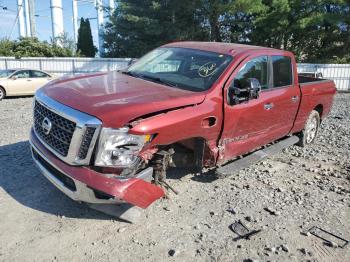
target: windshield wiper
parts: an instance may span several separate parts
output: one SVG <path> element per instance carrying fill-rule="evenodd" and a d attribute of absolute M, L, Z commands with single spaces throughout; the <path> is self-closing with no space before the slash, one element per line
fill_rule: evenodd
<path fill-rule="evenodd" d="M 136 75 L 130 72 L 131 71 L 121 70 L 117 70 L 117 72 L 131 76 L 136 76 Z"/>
<path fill-rule="evenodd" d="M 178 85 L 177 84 L 167 80 L 159 78 L 160 77 L 155 77 L 147 75 L 138 75 L 136 76 L 144 79 L 153 81 L 159 83 L 172 87 L 178 87 Z"/>
<path fill-rule="evenodd" d="M 159 78 L 160 77 L 155 77 L 147 75 L 132 73 L 131 71 L 119 70 L 117 71 L 120 72 L 120 73 L 128 75 L 133 77 L 140 78 L 148 80 L 159 83 L 169 86 L 174 87 L 178 87 L 178 85 L 177 84 L 167 80 Z"/>

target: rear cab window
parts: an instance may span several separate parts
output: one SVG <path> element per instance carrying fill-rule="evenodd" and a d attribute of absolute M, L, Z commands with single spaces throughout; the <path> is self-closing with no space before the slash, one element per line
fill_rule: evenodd
<path fill-rule="evenodd" d="M 289 86 L 293 84 L 293 77 L 292 62 L 290 57 L 286 56 L 272 56 L 273 79 L 273 87 L 276 88 L 280 87 Z"/>

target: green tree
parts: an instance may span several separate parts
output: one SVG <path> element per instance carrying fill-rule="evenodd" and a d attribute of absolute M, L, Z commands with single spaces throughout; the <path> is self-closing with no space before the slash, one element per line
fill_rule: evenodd
<path fill-rule="evenodd" d="M 82 56 L 89 57 L 95 57 L 95 55 L 97 51 L 96 47 L 93 45 L 93 41 L 89 19 L 87 19 L 81 18 L 80 22 L 80 26 L 78 30 L 78 35 L 77 50 Z"/>
<path fill-rule="evenodd" d="M 345 0 L 330 1 L 328 0 L 268 0 L 264 1 L 265 9 L 261 12 L 256 14 L 254 21 L 254 29 L 251 33 L 250 38 L 254 44 L 290 50 L 296 54 L 299 61 L 316 62 L 329 62 L 342 56 L 345 55 L 344 50 L 349 50 L 350 40 L 350 22 L 349 3 Z"/>
<path fill-rule="evenodd" d="M 70 57 L 74 55 L 74 51 L 66 47 L 62 47 L 49 43 L 45 41 L 40 41 L 36 38 L 28 37 L 24 37 L 14 41 L 8 40 L 6 39 L 0 40 L 0 55 L 3 56 L 28 57 Z"/>
<path fill-rule="evenodd" d="M 14 43 L 15 42 L 7 39 L 3 39 L 1 40 L 0 41 L 0 56 L 14 56 L 13 51 Z"/>
<path fill-rule="evenodd" d="M 162 44 L 176 40 L 198 40 L 232 42 L 251 44 L 289 50 L 294 52 L 300 62 L 328 63 L 333 62 L 350 62 L 350 5 L 349 0 L 200 0 L 172 1 L 168 0 L 120 0 L 116 11 L 105 27 L 104 40 L 108 56 L 119 57 L 137 57 Z"/>
<path fill-rule="evenodd" d="M 138 57 L 156 47 L 168 42 L 179 40 L 203 40 L 207 38 L 205 33 L 200 24 L 202 22 L 198 19 L 197 10 L 197 6 L 200 1 L 194 0 L 172 1 L 168 0 L 164 1 L 154 0 L 123 0 L 118 2 L 117 8 L 110 20 L 105 26 L 104 37 L 106 52 L 105 56 L 114 57 Z"/>

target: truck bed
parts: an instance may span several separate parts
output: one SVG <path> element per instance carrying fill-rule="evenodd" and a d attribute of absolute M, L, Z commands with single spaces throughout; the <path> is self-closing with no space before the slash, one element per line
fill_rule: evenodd
<path fill-rule="evenodd" d="M 301 76 L 298 76 L 299 83 L 301 95 L 301 99 L 297 116 L 294 123 L 293 132 L 298 132 L 302 130 L 309 115 L 312 110 L 317 110 L 319 113 L 322 120 L 328 115 L 332 105 L 333 101 L 333 97 L 336 91 L 335 84 L 332 80 Z"/>

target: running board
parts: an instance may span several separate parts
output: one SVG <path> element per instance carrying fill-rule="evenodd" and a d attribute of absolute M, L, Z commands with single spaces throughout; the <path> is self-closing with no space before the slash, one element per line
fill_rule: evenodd
<path fill-rule="evenodd" d="M 242 158 L 235 160 L 232 162 L 220 167 L 216 169 L 216 176 L 223 177 L 228 176 L 239 170 L 246 168 L 255 163 L 267 157 L 277 153 L 283 149 L 295 144 L 299 141 L 299 137 L 295 136 L 291 136 L 267 147 L 256 151 Z"/>

